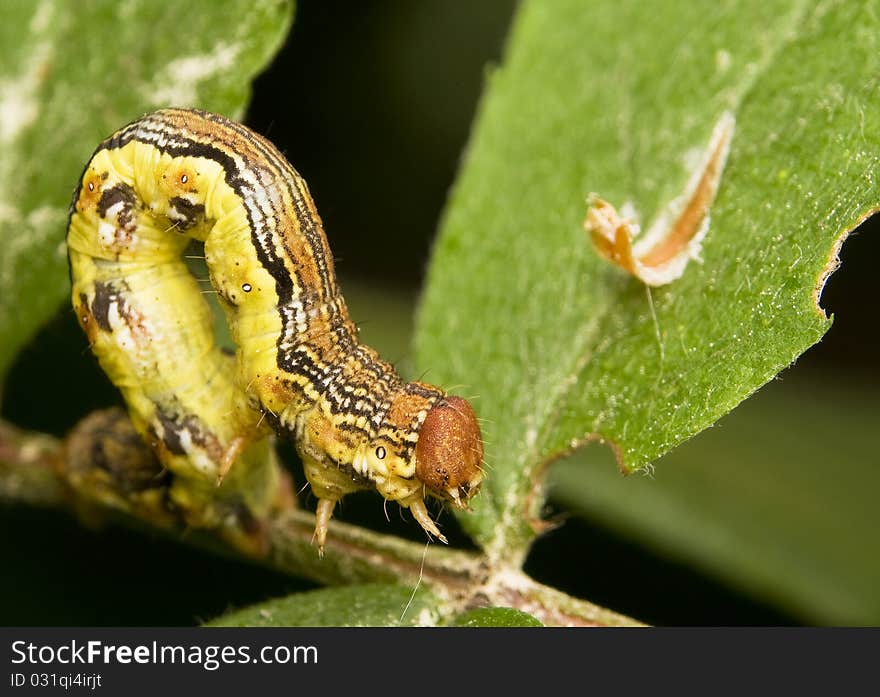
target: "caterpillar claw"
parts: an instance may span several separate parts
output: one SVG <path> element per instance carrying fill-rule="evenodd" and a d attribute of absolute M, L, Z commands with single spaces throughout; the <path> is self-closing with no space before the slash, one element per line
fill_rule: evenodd
<path fill-rule="evenodd" d="M 217 477 L 217 487 L 221 485 L 224 479 L 231 469 L 239 455 L 244 451 L 248 443 L 248 439 L 243 436 L 236 436 L 229 444 L 223 454 L 218 468 Z"/>
<path fill-rule="evenodd" d="M 317 545 L 319 558 L 323 558 L 324 554 L 324 548 L 329 524 L 336 502 L 334 499 L 329 499 L 324 498 L 319 499 L 316 511 L 316 523 L 313 538 L 313 543 Z"/>
<path fill-rule="evenodd" d="M 445 544 L 449 544 L 447 538 L 442 534 L 434 521 L 430 517 L 423 499 L 418 499 L 409 506 L 411 512 L 416 520 L 429 535 L 435 537 Z"/>

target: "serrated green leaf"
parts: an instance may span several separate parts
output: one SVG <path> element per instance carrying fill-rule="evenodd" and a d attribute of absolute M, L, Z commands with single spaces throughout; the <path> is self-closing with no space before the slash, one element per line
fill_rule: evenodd
<path fill-rule="evenodd" d="M 239 117 L 248 99 L 250 81 L 277 50 L 290 25 L 293 5 L 289 0 L 192 0 L 183 4 L 139 0 L 74 3 L 58 0 L 34 2 L 15 1 L 4 6 L 0 35 L 0 285 L 0 377 L 19 349 L 48 317 L 64 303 L 69 288 L 64 240 L 68 205 L 76 180 L 97 144 L 118 128 L 146 112 L 162 106 L 197 106 Z"/>
<path fill-rule="evenodd" d="M 438 616 L 436 612 L 437 601 L 426 589 L 420 588 L 414 595 L 413 588 L 390 584 L 366 584 L 362 585 L 324 589 L 296 594 L 254 605 L 228 613 L 208 623 L 207 626 L 262 626 L 410 626 L 436 623 Z"/>
<path fill-rule="evenodd" d="M 543 625 L 540 621 L 528 614 L 514 608 L 498 607 L 481 608 L 470 611 L 457 617 L 452 624 L 456 626 L 473 627 L 542 627 Z"/>
<path fill-rule="evenodd" d="M 622 476 L 610 466 L 611 456 L 602 448 L 590 448 L 552 467 L 549 482 L 552 499 L 575 511 L 614 528 L 667 555 L 677 557 L 808 622 L 841 625 L 877 625 L 880 621 L 880 558 L 876 553 L 875 531 L 880 527 L 880 509 L 875 505 L 880 484 L 875 430 L 880 414 L 876 393 L 862 387 L 812 383 L 791 377 L 770 385 L 719 423 L 658 462 L 654 477 Z"/>
<path fill-rule="evenodd" d="M 718 419 L 818 340 L 830 324 L 815 302 L 842 235 L 876 207 L 880 116 L 874 106 L 880 81 L 880 23 L 873 2 L 774 2 L 731 0 L 717 3 L 532 1 L 522 4 L 503 66 L 493 77 L 437 244 L 417 329 L 417 362 L 434 382 L 462 386 L 484 420 L 488 477 L 474 513 L 461 521 L 492 555 L 517 559 L 534 533 L 525 521 L 539 510 L 542 495 L 534 488 L 543 464 L 592 437 L 612 442 L 627 470 L 644 466 Z M 700 263 L 691 263 L 682 278 L 648 296 L 644 285 L 597 257 L 582 228 L 589 191 L 618 206 L 631 201 L 645 226 L 685 189 L 695 161 L 725 110 L 735 115 L 736 127 Z"/>

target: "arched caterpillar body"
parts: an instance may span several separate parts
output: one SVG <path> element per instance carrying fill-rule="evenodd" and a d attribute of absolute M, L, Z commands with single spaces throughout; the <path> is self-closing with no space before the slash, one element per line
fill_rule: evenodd
<path fill-rule="evenodd" d="M 254 437 L 239 455 L 237 466 L 225 488 L 215 486 L 224 455 L 241 434 L 254 432 L 258 417 L 247 405 L 234 380 L 235 358 L 223 354 L 215 343 L 211 312 L 181 256 L 190 239 L 173 231 L 175 226 L 144 203 L 151 182 L 140 175 L 147 163 L 130 158 L 131 153 L 103 144 L 95 151 L 73 199 L 67 239 L 72 281 L 72 298 L 75 312 L 103 369 L 122 392 L 136 428 L 174 478 L 169 492 L 174 505 L 193 527 L 225 527 L 237 543 L 238 530 L 249 527 L 246 521 L 226 518 L 258 519 L 273 504 L 278 484 L 278 471 L 268 439 Z M 199 234 L 196 225 L 188 233 Z"/>
<path fill-rule="evenodd" d="M 444 539 L 424 506 L 426 493 L 463 507 L 482 482 L 482 437 L 470 403 L 422 382 L 406 382 L 372 349 L 360 343 L 336 281 L 332 256 L 319 216 L 304 181 L 272 144 L 245 127 L 220 116 L 194 110 L 168 109 L 152 113 L 118 131 L 97 149 L 82 178 L 72 206 L 69 237 L 74 307 L 104 368 L 125 395 L 132 417 L 144 435 L 159 439 L 160 458 L 182 450 L 185 460 L 169 468 L 221 476 L 234 460 L 231 473 L 260 469 L 247 460 L 255 444 L 260 445 L 263 420 L 294 442 L 318 502 L 315 539 L 322 550 L 334 504 L 347 493 L 368 487 L 410 509 L 425 531 Z M 237 372 L 230 377 L 208 328 L 207 308 L 179 258 L 190 236 L 204 241 L 207 264 L 237 347 Z"/>

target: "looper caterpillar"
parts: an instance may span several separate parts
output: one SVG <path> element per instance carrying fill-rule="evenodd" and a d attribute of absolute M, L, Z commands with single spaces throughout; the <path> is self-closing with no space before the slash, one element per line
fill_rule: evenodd
<path fill-rule="evenodd" d="M 241 125 L 214 114 L 188 109 L 168 109 L 154 112 L 121 129 L 97 148 L 74 194 L 68 236 L 74 307 L 104 370 L 124 394 L 133 421 L 168 469 L 183 480 L 175 493 L 181 504 L 197 517 L 216 482 L 228 472 L 239 481 L 265 480 L 271 470 L 264 421 L 295 444 L 318 502 L 315 537 L 321 551 L 334 506 L 346 493 L 369 488 L 409 509 L 427 532 L 445 541 L 424 504 L 428 493 L 463 508 L 482 482 L 482 438 L 471 404 L 424 382 L 405 382 L 373 349 L 360 344 L 336 281 L 333 261 L 319 215 L 304 181 L 270 142 Z M 204 241 L 208 269 L 237 346 L 234 372 L 213 341 L 207 307 L 180 257 L 189 237 Z"/>

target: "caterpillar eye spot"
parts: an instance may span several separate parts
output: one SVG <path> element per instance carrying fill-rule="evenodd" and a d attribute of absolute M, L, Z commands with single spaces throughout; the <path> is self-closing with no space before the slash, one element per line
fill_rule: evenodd
<path fill-rule="evenodd" d="M 375 453 L 376 457 L 381 460 L 385 458 L 386 456 L 386 450 L 384 447 L 380 446 L 376 448 Z"/>
<path fill-rule="evenodd" d="M 241 287 L 242 289 L 245 293 L 249 293 L 252 289 L 252 288 L 251 284 L 247 283 L 243 283 Z"/>
<path fill-rule="evenodd" d="M 94 182 L 90 181 L 89 183 L 88 181 L 87 187 L 90 192 L 94 192 L 96 187 L 95 186 Z"/>

